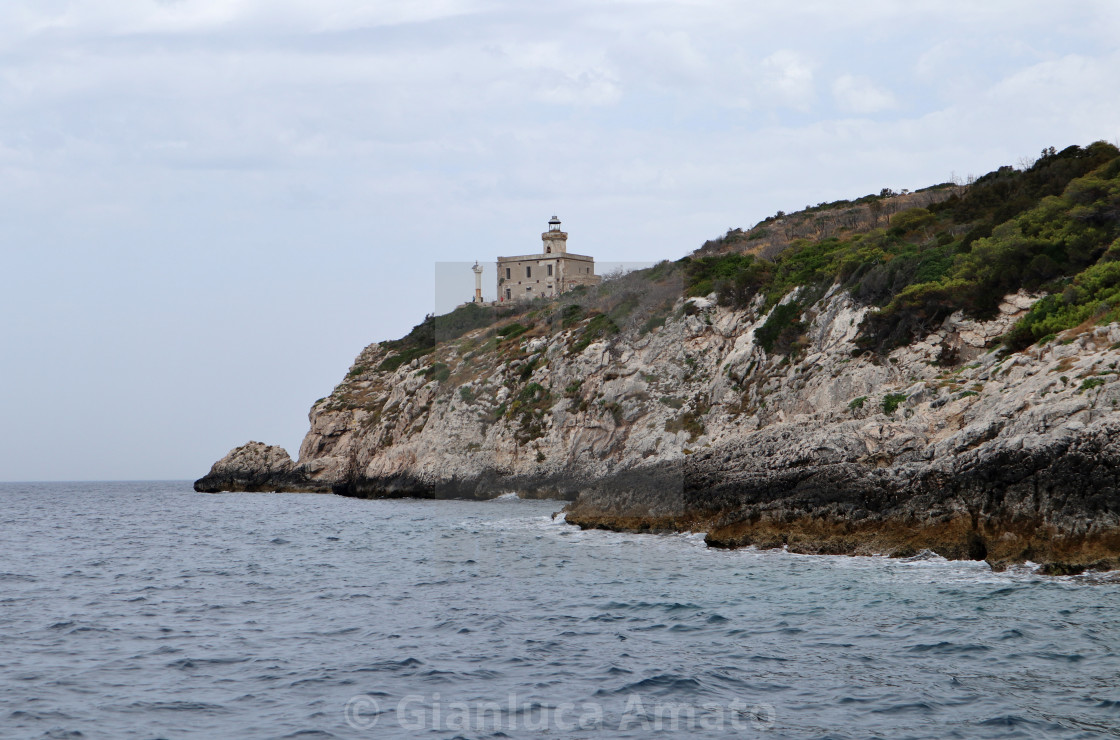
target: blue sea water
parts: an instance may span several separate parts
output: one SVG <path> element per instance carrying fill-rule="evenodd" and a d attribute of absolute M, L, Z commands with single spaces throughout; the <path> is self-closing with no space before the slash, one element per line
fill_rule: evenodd
<path fill-rule="evenodd" d="M 707 550 L 699 536 L 653 536 L 581 531 L 552 516 L 562 503 L 542 501 L 364 501 L 324 495 L 195 494 L 186 483 L 0 484 L 0 738 L 490 738 L 495 737 L 1082 738 L 1120 735 L 1120 584 L 1110 575 L 1049 579 L 1024 568 L 996 575 L 979 563 L 803 556 L 777 552 Z"/>

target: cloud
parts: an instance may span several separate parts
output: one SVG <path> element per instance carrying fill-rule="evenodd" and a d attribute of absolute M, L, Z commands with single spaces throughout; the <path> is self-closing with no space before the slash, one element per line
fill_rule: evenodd
<path fill-rule="evenodd" d="M 809 110 L 815 98 L 815 85 L 812 65 L 800 53 L 790 50 L 780 50 L 762 59 L 761 66 L 763 73 L 760 89 L 770 100 L 765 101 L 802 110 Z"/>
<path fill-rule="evenodd" d="M 870 114 L 894 108 L 897 104 L 893 95 L 888 91 L 876 86 L 867 78 L 845 74 L 836 79 L 832 86 L 832 93 L 839 108 L 844 111 L 860 114 Z"/>
<path fill-rule="evenodd" d="M 432 307 L 431 262 L 488 258 L 538 243 L 542 222 L 556 211 L 580 248 L 605 260 L 678 258 L 713 235 L 810 203 L 944 181 L 952 171 L 979 174 L 1040 149 L 1120 136 L 1120 97 L 1106 94 L 1120 74 L 1115 44 L 1117 11 L 1102 3 L 975 2 L 747 3 L 731 0 L 528 3 L 505 0 L 181 0 L 10 0 L 0 7 L 0 242 L 18 254 L 20 276 L 0 297 L 0 315 L 24 316 L 18 335 L 0 333 L 13 378 L 0 402 L 18 435 L 0 441 L 0 469 L 10 476 L 190 475 L 250 436 L 295 445 L 305 428 L 307 402 L 330 390 L 347 361 L 367 342 L 402 335 Z M 49 439 L 62 408 L 41 408 L 67 382 L 71 361 L 50 362 L 57 346 L 90 353 L 83 382 L 96 391 L 72 400 L 91 421 L 130 411 L 104 443 L 50 456 L 24 440 Z M 133 395 L 146 381 L 132 370 L 162 357 L 188 358 L 159 368 L 160 389 L 150 403 Z M 114 332 L 137 316 L 162 330 L 128 337 L 128 351 L 112 354 Z M 81 328 L 45 304 L 60 294 L 82 306 Z M 131 471 L 135 460 L 175 457 L 188 461 L 176 469 Z M 300 337 L 298 362 L 261 361 Z M 178 421 L 165 437 L 124 431 L 164 427 L 167 417 Z M 198 358 L 223 358 L 205 378 L 198 375 Z"/>

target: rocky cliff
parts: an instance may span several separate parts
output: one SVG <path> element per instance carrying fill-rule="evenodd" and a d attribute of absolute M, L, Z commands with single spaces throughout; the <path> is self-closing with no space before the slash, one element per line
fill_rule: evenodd
<path fill-rule="evenodd" d="M 964 187 L 937 187 L 907 200 L 888 192 L 819 206 L 788 217 L 780 213 L 747 231 L 734 229 L 687 258 L 572 291 L 553 301 L 485 308 L 469 304 L 445 316 L 429 317 L 404 339 L 367 346 L 333 394 L 315 403 L 297 462 L 257 442 L 235 450 L 195 485 L 198 490 L 330 491 L 353 496 L 493 497 L 505 493 L 568 498 L 567 521 L 582 526 L 654 531 L 703 530 L 714 547 L 783 547 L 802 552 L 910 555 L 927 548 L 948 557 L 986 559 L 995 566 L 1032 559 L 1056 573 L 1120 563 L 1120 414 L 1120 148 L 1099 141 L 1086 147 L 1050 148 L 1028 169 L 1001 168 Z"/>
<path fill-rule="evenodd" d="M 255 443 L 236 449 L 195 485 L 198 490 L 331 491 L 354 496 L 493 497 L 505 493 L 569 499 L 567 519 L 576 525 L 641 530 L 705 529 L 712 546 L 784 546 L 799 552 L 913 554 L 928 548 L 948 557 L 1054 563 L 1053 570 L 1112 565 L 1120 551 L 1120 443 L 1114 431 L 1120 430 L 1120 325 L 1090 326 L 1013 355 L 987 349 L 1032 305 L 1033 295 L 1008 295 L 993 320 L 975 321 L 956 314 L 922 340 L 883 356 L 859 352 L 854 341 L 866 309 L 834 287 L 804 312 L 807 345 L 795 356 L 766 352 L 755 338 L 770 312 L 721 308 L 710 298 L 679 299 L 662 325 L 585 341 L 595 316 L 571 323 L 540 321 L 519 336 L 489 327 L 474 330 L 392 370 L 378 369 L 394 352 L 378 344 L 366 347 L 336 391 L 314 405 L 297 465 L 279 450 Z"/>

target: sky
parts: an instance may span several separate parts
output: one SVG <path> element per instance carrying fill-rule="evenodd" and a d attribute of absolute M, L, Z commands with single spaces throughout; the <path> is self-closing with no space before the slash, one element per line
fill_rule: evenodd
<path fill-rule="evenodd" d="M 330 392 L 365 344 L 401 336 L 447 298 L 444 279 L 437 298 L 435 265 L 535 252 L 551 215 L 561 218 L 572 250 L 606 262 L 641 263 L 678 258 L 732 227 L 747 227 L 778 211 L 891 189 L 915 188 L 1030 162 L 1044 147 L 1120 140 L 1120 2 L 928 1 L 559 0 L 551 3 L 472 0 L 4 0 L 0 13 L 0 480 L 194 479 L 231 448 L 253 439 L 298 451 L 312 402 Z M 473 290 L 473 274 L 463 270 L 464 299 Z"/>

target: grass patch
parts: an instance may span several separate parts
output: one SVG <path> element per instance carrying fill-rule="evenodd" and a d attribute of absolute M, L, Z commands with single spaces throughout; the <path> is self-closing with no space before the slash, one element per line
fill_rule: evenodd
<path fill-rule="evenodd" d="M 438 361 L 424 371 L 424 376 L 429 379 L 441 383 L 446 382 L 450 377 L 451 372 L 448 365 Z"/>
<path fill-rule="evenodd" d="M 384 372 L 393 372 L 403 365 L 406 365 L 414 360 L 432 353 L 435 349 L 434 345 L 430 346 L 421 346 L 409 347 L 391 355 L 381 362 L 377 369 Z"/>
<path fill-rule="evenodd" d="M 531 325 L 527 326 L 516 322 L 514 322 L 497 330 L 496 335 L 504 339 L 513 339 L 529 331 L 532 327 Z"/>
<path fill-rule="evenodd" d="M 1105 379 L 1098 377 L 1094 377 L 1092 378 L 1088 378 L 1083 381 L 1078 390 L 1079 393 L 1087 391 L 1105 384 Z"/>
<path fill-rule="evenodd" d="M 619 327 L 610 317 L 604 314 L 596 314 L 588 323 L 578 340 L 573 343 L 571 351 L 578 354 L 595 342 L 619 332 Z"/>
<path fill-rule="evenodd" d="M 681 398 L 668 396 L 664 396 L 659 399 L 661 403 L 675 410 L 679 410 L 684 406 L 685 400 Z"/>
<path fill-rule="evenodd" d="M 544 414 L 552 405 L 552 399 L 550 391 L 537 383 L 530 383 L 521 390 L 516 398 L 510 403 L 507 414 L 508 418 L 518 421 L 518 427 L 515 431 L 515 438 L 519 444 L 524 444 L 544 436 L 546 431 L 545 427 Z"/>

